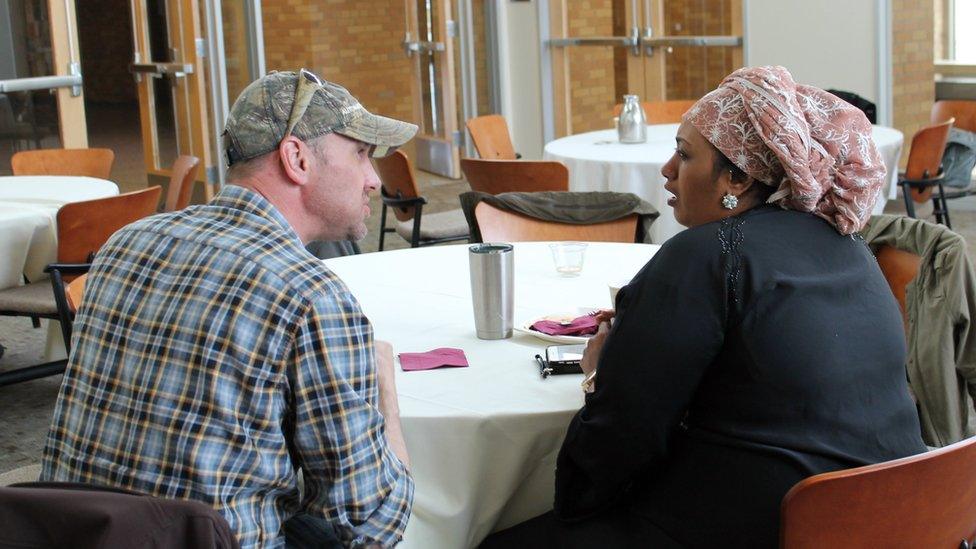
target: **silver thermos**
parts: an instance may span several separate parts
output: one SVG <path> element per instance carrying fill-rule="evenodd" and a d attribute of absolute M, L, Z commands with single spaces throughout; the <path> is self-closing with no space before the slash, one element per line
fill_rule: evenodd
<path fill-rule="evenodd" d="M 502 339 L 511 337 L 513 328 L 514 290 L 513 245 L 504 243 L 485 243 L 469 246 L 469 263 L 473 310 L 477 337 L 481 339 Z"/>
<path fill-rule="evenodd" d="M 624 103 L 617 124 L 618 135 L 620 143 L 642 143 L 646 142 L 646 119 L 645 114 L 641 106 L 637 95 L 624 95 Z"/>

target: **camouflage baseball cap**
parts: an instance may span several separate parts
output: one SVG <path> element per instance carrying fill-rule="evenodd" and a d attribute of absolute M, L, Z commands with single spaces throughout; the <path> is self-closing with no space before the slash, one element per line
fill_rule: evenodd
<path fill-rule="evenodd" d="M 286 136 L 291 134 L 305 141 L 333 132 L 373 145 L 370 156 L 377 157 L 386 156 L 411 139 L 418 129 L 416 125 L 370 113 L 343 87 L 321 79 L 304 68 L 297 72 L 272 72 L 248 85 L 232 105 L 223 135 L 223 146 L 228 166 L 275 150 Z"/>

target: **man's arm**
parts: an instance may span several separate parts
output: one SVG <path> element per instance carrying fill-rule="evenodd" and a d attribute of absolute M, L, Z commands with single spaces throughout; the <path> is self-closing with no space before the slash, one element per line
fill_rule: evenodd
<path fill-rule="evenodd" d="M 401 462 L 409 469 L 410 465 L 408 453 L 403 435 L 399 412 L 398 400 L 395 383 L 395 372 L 392 345 L 385 341 L 375 340 L 376 358 L 379 381 L 379 409 L 385 420 L 385 433 L 388 443 Z"/>
<path fill-rule="evenodd" d="M 395 439 L 403 448 L 394 386 L 388 390 L 378 387 L 377 380 L 384 377 L 374 351 L 371 327 L 355 301 L 348 293 L 338 291 L 313 302 L 296 332 L 289 363 L 289 379 L 295 420 L 291 448 L 304 472 L 306 493 L 302 504 L 306 513 L 328 519 L 344 545 L 367 545 L 394 546 L 400 539 L 409 516 L 413 493 L 413 481 L 396 453 Z M 387 344 L 388 374 L 392 378 L 392 355 Z M 388 391 L 393 396 L 383 398 Z"/>

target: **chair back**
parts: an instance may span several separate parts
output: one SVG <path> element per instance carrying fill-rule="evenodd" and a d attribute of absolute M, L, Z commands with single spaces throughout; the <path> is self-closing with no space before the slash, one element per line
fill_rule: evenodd
<path fill-rule="evenodd" d="M 65 295 L 67 304 L 72 314 L 76 313 L 80 307 L 85 286 L 88 274 L 87 273 L 79 276 L 69 283 L 65 289 Z"/>
<path fill-rule="evenodd" d="M 971 132 L 976 132 L 976 101 L 972 100 L 939 100 L 934 103 L 931 113 L 931 123 L 936 124 L 952 119 L 955 119 L 953 126 Z"/>
<path fill-rule="evenodd" d="M 879 247 L 876 258 L 883 275 L 888 283 L 899 305 L 904 323 L 907 333 L 908 321 L 906 299 L 906 287 L 918 274 L 922 258 L 916 254 L 887 245 Z"/>
<path fill-rule="evenodd" d="M 461 168 L 472 190 L 492 194 L 512 192 L 569 191 L 569 176 L 567 167 L 562 163 L 554 161 L 494 160 L 472 159 L 461 158 Z"/>
<path fill-rule="evenodd" d="M 958 549 L 964 539 L 971 543 L 976 527 L 976 439 L 971 438 L 936 450 L 888 462 L 813 476 L 798 483 L 783 497 L 781 520 L 781 548 L 798 549 L 834 547 L 914 547 Z"/>
<path fill-rule="evenodd" d="M 493 114 L 476 117 L 468 120 L 466 124 L 476 150 L 480 158 L 485 159 L 508 160 L 516 160 L 516 155 L 505 118 L 501 115 Z"/>
<path fill-rule="evenodd" d="M 104 179 L 108 179 L 114 162 L 114 153 L 111 149 L 95 148 L 87 149 L 44 149 L 23 151 L 15 153 L 11 159 L 12 170 L 14 175 L 47 175 L 86 176 Z"/>
<path fill-rule="evenodd" d="M 106 198 L 70 203 L 61 207 L 57 214 L 58 252 L 57 258 L 59 263 L 85 263 L 89 261 L 89 256 L 100 248 L 112 234 L 124 226 L 156 212 L 161 192 L 161 186 L 154 186 L 149 188 Z"/>
<path fill-rule="evenodd" d="M 28 482 L 0 488 L 0 542 L 0 547 L 178 547 L 184 549 L 238 549 L 240 545 L 228 523 L 218 510 L 203 502 L 149 496 L 121 489 L 76 483 L 42 482 Z"/>
<path fill-rule="evenodd" d="M 913 136 L 905 173 L 906 178 L 912 180 L 919 180 L 934 177 L 939 173 L 949 131 L 955 120 L 950 118 L 944 122 L 922 128 Z M 915 202 L 924 203 L 931 197 L 932 187 L 928 186 L 923 189 L 911 188 L 911 197 Z"/>
<path fill-rule="evenodd" d="M 200 161 L 198 157 L 187 155 L 181 155 L 174 161 L 164 206 L 165 213 L 184 209 L 189 205 L 192 195 L 193 188 Z"/>
<path fill-rule="evenodd" d="M 402 150 L 396 150 L 392 154 L 379 158 L 374 158 L 373 162 L 382 184 L 382 195 L 391 198 L 415 198 L 420 195 L 414 178 L 412 164 L 408 156 Z M 413 219 L 415 212 L 415 208 L 411 206 L 392 207 L 395 217 L 400 221 L 407 221 Z"/>
<path fill-rule="evenodd" d="M 666 101 L 652 101 L 640 102 L 645 114 L 647 124 L 661 124 L 680 123 L 682 115 L 687 112 L 698 100 L 668 100 Z M 613 112 L 613 116 L 618 117 L 622 110 L 623 105 L 619 103 L 614 106 Z"/>
<path fill-rule="evenodd" d="M 475 208 L 475 216 L 483 242 L 571 241 L 611 242 L 635 243 L 638 218 L 636 214 L 611 221 L 584 225 L 553 222 L 537 219 L 518 213 L 504 210 L 482 201 Z"/>

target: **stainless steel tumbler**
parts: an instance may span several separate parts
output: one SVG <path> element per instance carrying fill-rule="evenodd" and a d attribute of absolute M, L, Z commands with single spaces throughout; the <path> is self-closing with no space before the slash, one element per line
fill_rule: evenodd
<path fill-rule="evenodd" d="M 469 262 L 473 310 L 477 337 L 481 339 L 501 339 L 511 337 L 513 328 L 514 288 L 513 245 L 505 243 L 485 243 L 469 246 Z"/>

